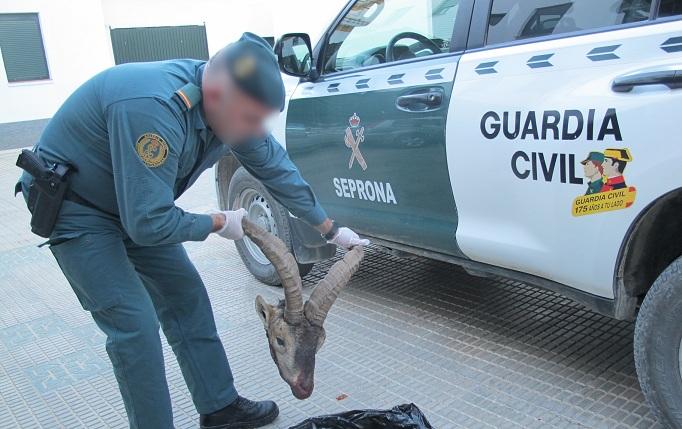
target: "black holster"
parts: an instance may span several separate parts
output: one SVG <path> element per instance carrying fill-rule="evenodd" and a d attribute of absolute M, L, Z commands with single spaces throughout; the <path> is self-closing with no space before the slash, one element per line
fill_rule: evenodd
<path fill-rule="evenodd" d="M 44 238 L 49 238 L 54 228 L 59 212 L 69 187 L 70 172 L 74 169 L 70 165 L 55 164 L 47 167 L 42 159 L 33 151 L 24 149 L 18 157 L 16 165 L 24 170 L 33 177 L 28 190 L 28 207 L 32 215 L 30 224 L 32 232 Z"/>

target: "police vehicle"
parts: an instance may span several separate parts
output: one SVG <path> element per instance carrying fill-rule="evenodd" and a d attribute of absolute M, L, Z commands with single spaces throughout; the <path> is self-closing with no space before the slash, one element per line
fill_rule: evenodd
<path fill-rule="evenodd" d="M 637 320 L 634 344 L 636 366 L 643 391 L 661 423 L 682 428 L 682 67 L 682 0 L 354 0 L 348 3 L 314 47 L 305 33 L 283 35 L 276 46 L 282 72 L 301 78 L 290 93 L 284 126 L 278 136 L 330 215 L 384 247 L 462 265 L 472 273 L 501 275 L 552 289 L 601 313 L 621 320 Z M 305 274 L 315 262 L 334 254 L 315 232 L 290 215 L 230 157 L 222 159 L 216 171 L 219 197 L 223 208 L 240 206 L 290 244 Z M 247 239 L 237 245 L 246 266 L 260 280 L 276 285 L 277 277 L 265 258 Z"/>

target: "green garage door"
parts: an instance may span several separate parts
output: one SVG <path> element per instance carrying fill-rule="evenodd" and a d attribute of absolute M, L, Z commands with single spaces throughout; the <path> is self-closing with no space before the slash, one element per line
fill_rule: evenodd
<path fill-rule="evenodd" d="M 167 26 L 159 27 L 121 28 L 110 30 L 114 56 L 116 64 L 135 62 L 155 61 L 182 58 L 190 58 L 208 60 L 208 50 L 205 26 Z"/>

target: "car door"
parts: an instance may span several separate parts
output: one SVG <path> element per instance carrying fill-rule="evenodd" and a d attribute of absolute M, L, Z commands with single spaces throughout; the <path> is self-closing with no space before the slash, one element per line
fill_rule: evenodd
<path fill-rule="evenodd" d="M 445 151 L 445 130 L 451 91 L 461 49 L 465 44 L 472 2 L 460 0 L 359 0 L 350 3 L 332 26 L 316 49 L 317 80 L 300 82 L 290 99 L 287 114 L 286 140 L 289 154 L 309 182 L 332 218 L 372 237 L 454 255 L 459 254 L 455 238 L 457 211 L 452 193 Z"/>
<path fill-rule="evenodd" d="M 474 260 L 539 275 L 602 297 L 613 297 L 614 268 L 627 230 L 641 211 L 662 194 L 680 186 L 674 175 L 680 165 L 679 137 L 682 127 L 678 114 L 682 96 L 682 24 L 677 17 L 663 17 L 669 13 L 656 11 L 657 2 L 649 0 L 574 0 L 570 3 L 553 0 L 483 0 L 476 3 L 468 51 L 460 60 L 448 122 L 448 157 L 453 190 L 459 211 L 458 242 L 463 252 Z"/>

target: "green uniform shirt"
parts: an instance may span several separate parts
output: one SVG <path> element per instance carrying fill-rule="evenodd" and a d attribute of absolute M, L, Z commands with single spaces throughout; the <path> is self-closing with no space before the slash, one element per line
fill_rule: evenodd
<path fill-rule="evenodd" d="M 173 60 L 161 62 L 125 64 L 108 69 L 86 82 L 69 97 L 50 121 L 36 146 L 37 153 L 46 161 L 73 164 L 78 170 L 72 177 L 72 191 L 103 211 L 118 216 L 127 234 L 138 244 L 151 245 L 203 240 L 212 230 L 211 216 L 200 214 L 191 214 L 174 205 L 174 201 L 208 168 L 231 151 L 246 169 L 266 186 L 275 198 L 295 215 L 314 225 L 322 223 L 326 217 L 311 188 L 302 178 L 282 147 L 272 136 L 247 142 L 231 148 L 224 144 L 207 128 L 199 99 L 202 74 L 205 62 L 190 60 Z M 193 93 L 192 100 L 177 95 L 176 91 L 183 87 Z"/>
<path fill-rule="evenodd" d="M 601 178 L 594 181 L 588 182 L 586 194 L 584 195 L 589 195 L 593 194 L 598 193 L 601 191 L 603 184 L 603 179 Z"/>

